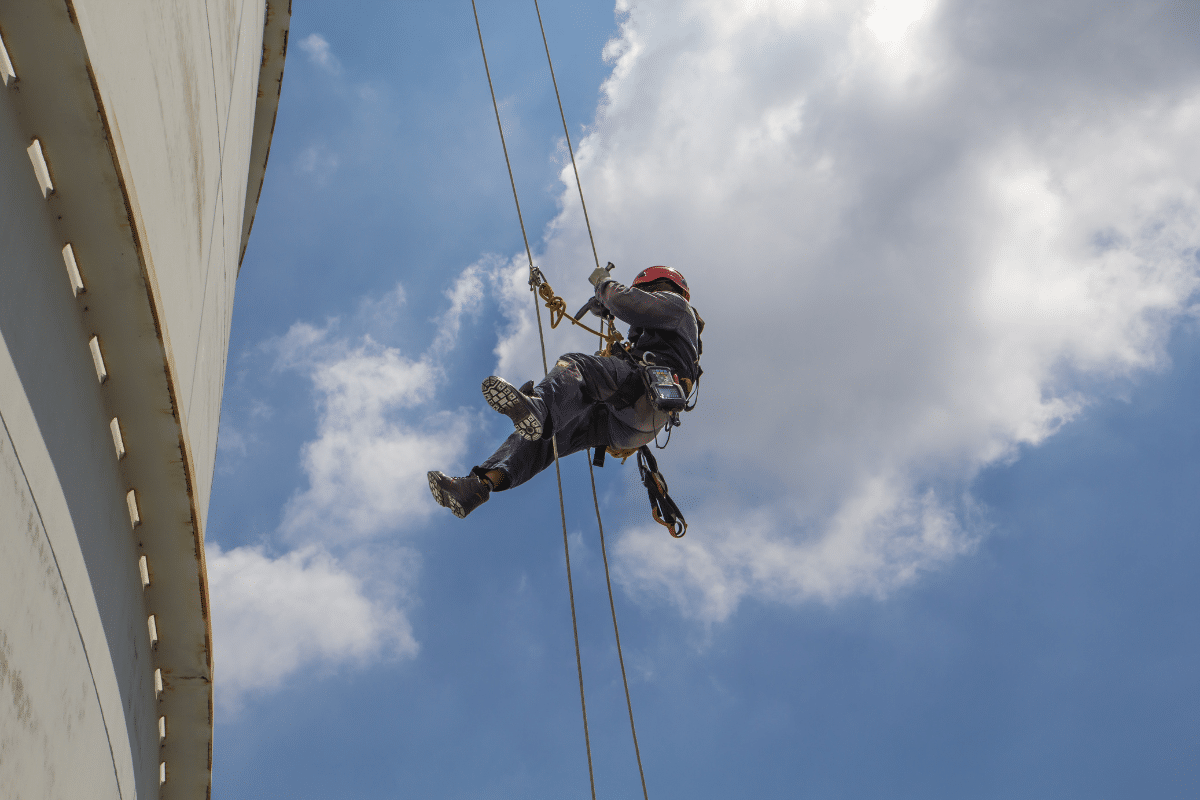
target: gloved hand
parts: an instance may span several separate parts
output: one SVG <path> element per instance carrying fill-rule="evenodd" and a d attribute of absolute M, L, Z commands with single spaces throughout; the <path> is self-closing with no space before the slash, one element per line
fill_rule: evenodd
<path fill-rule="evenodd" d="M 601 282 L 611 277 L 610 273 L 614 266 L 612 262 L 609 262 L 606 267 L 595 269 L 589 277 L 589 281 L 594 287 L 598 286 Z"/>
<path fill-rule="evenodd" d="M 596 316 L 603 317 L 607 316 L 609 313 L 607 309 L 597 298 L 593 297 L 574 315 L 574 319 L 578 321 L 587 313 L 589 312 Z"/>

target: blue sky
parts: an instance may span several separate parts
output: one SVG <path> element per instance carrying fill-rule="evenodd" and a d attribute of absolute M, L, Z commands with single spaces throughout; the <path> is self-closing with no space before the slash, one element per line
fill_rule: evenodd
<path fill-rule="evenodd" d="M 1165 3 L 1099 11 L 1079 2 L 980 4 L 921 1 L 814 3 L 659 1 L 542 8 L 602 261 L 616 261 L 620 278 L 654 262 L 680 267 L 708 324 L 702 401 L 659 459 L 693 527 L 678 543 L 651 523 L 631 465 L 596 471 L 650 797 L 997 798 L 1195 797 L 1200 787 L 1197 555 L 1200 347 L 1194 302 L 1200 279 L 1200 62 L 1194 5 Z M 462 471 L 483 459 L 508 431 L 479 395 L 479 380 L 494 372 L 518 383 L 541 372 L 520 238 L 468 3 L 295 4 L 289 58 L 267 181 L 239 282 L 208 536 L 216 654 L 215 798 L 588 797 L 588 785 L 553 472 L 457 520 L 429 500 L 425 470 Z M 591 263 L 532 4 L 481 2 L 480 14 L 534 256 L 569 306 L 583 304 Z M 640 796 L 583 457 L 563 463 L 598 797 Z M 592 349 L 588 340 L 553 331 L 551 350 Z"/>

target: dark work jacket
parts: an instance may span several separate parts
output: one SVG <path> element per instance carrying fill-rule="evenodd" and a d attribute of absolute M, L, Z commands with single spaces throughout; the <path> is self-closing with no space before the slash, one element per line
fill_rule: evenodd
<path fill-rule="evenodd" d="M 657 363 L 671 367 L 679 377 L 693 382 L 697 379 L 701 325 L 698 316 L 685 298 L 671 291 L 648 292 L 634 287 L 626 287 L 615 280 L 609 279 L 597 284 L 595 296 L 615 317 L 631 325 L 628 336 L 633 354 L 640 359 L 647 352 L 653 353 Z"/>

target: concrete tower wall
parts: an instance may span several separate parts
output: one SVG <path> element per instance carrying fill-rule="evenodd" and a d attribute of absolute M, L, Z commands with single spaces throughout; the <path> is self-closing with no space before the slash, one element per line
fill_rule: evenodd
<path fill-rule="evenodd" d="M 73 0 L 100 96 L 110 120 L 115 155 L 122 168 L 135 225 L 145 231 L 144 254 L 150 287 L 162 311 L 160 322 L 192 465 L 195 504 L 202 519 L 208 504 L 235 282 L 238 270 L 262 45 L 264 4 L 261 0 L 213 0 L 187 3 L 156 0 Z"/>
<path fill-rule="evenodd" d="M 0 0 L 0 369 L 0 796 L 27 798 L 206 798 L 210 789 L 213 669 L 203 545 L 235 280 L 260 188 L 277 106 L 289 13 L 286 0 Z"/>

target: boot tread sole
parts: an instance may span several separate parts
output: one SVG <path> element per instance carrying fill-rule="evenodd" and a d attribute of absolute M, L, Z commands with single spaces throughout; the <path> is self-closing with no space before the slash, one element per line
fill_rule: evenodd
<path fill-rule="evenodd" d="M 492 409 L 509 417 L 513 422 L 517 434 L 527 441 L 537 441 L 542 437 L 543 429 L 542 423 L 529 410 L 518 389 L 502 379 L 492 376 L 483 381 L 481 389 L 485 399 Z"/>

